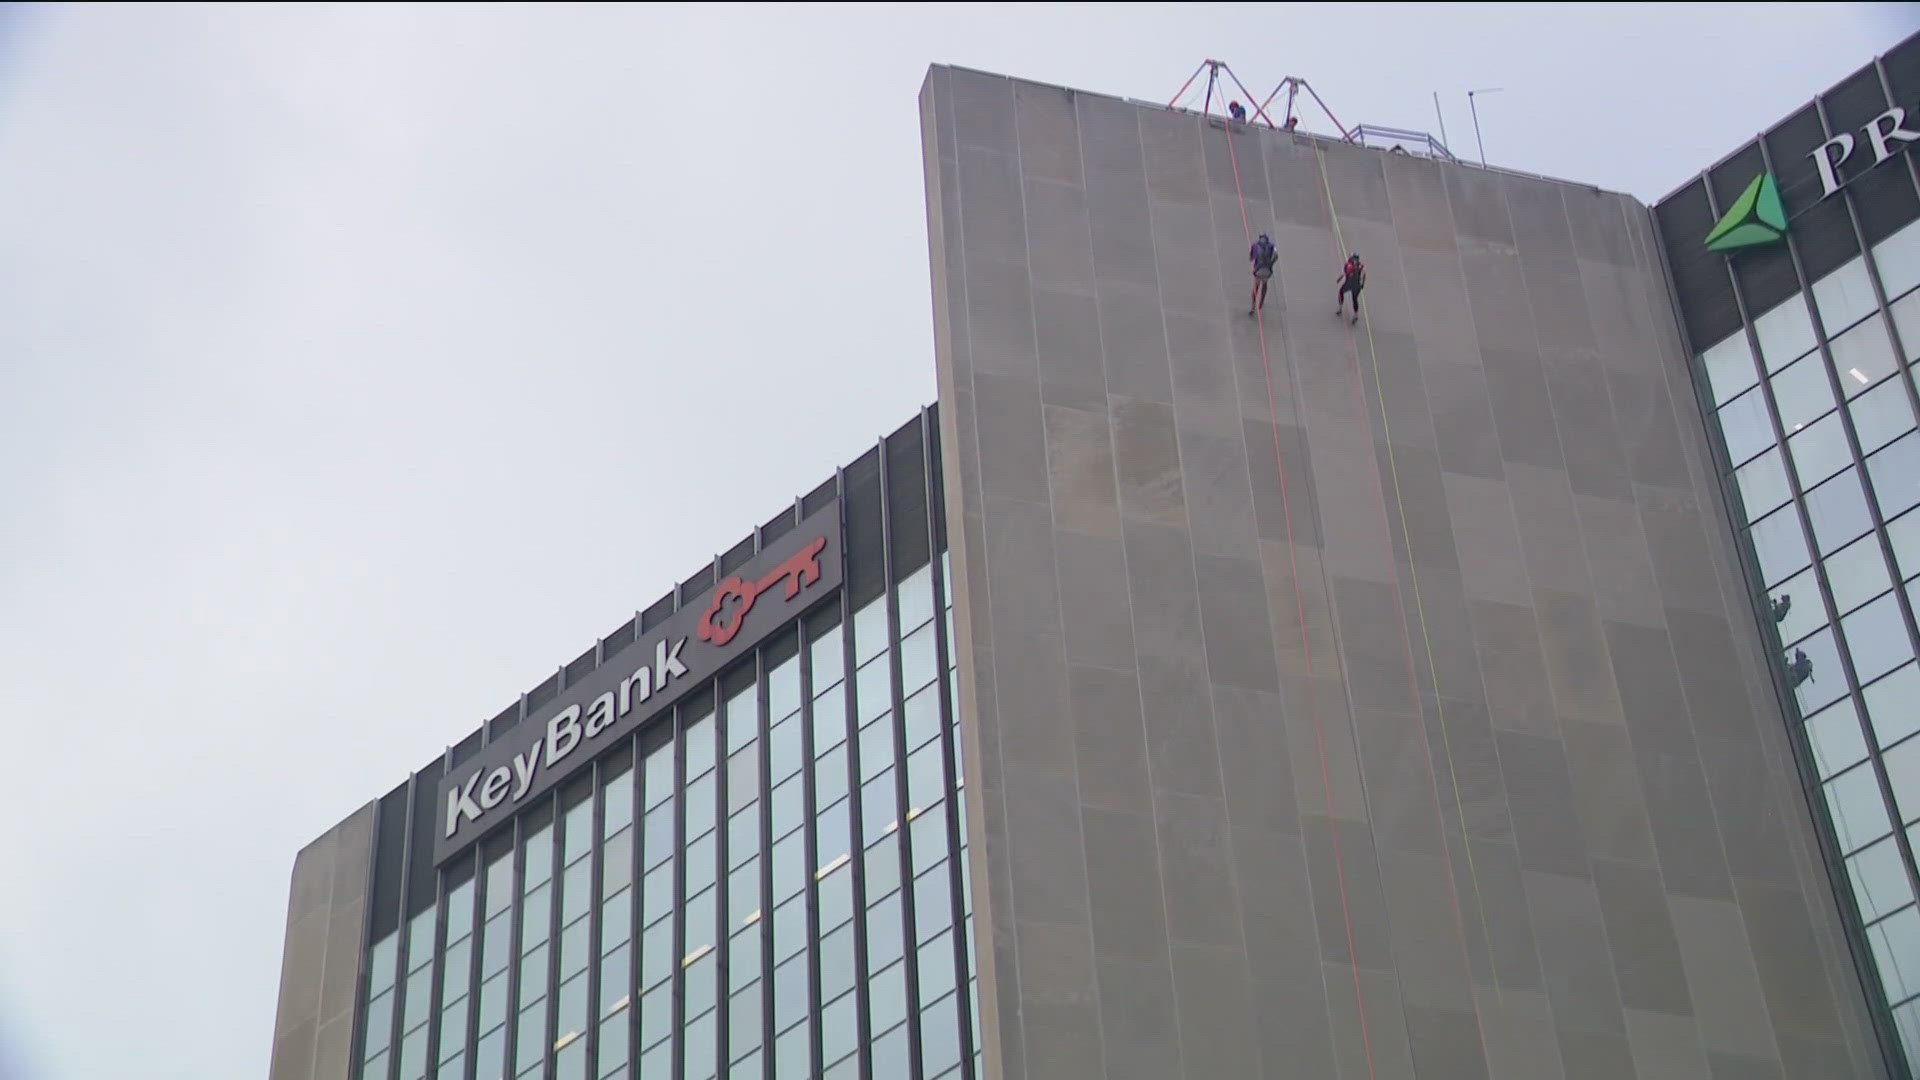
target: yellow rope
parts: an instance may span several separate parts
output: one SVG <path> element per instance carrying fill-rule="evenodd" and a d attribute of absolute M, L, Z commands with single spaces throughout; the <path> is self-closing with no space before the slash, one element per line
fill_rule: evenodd
<path fill-rule="evenodd" d="M 1462 829 L 1462 840 L 1472 884 L 1476 911 L 1487 948 L 1488 965 L 1497 1000 L 1501 999 L 1500 986 L 1473 857 L 1462 795 L 1454 763 L 1441 690 L 1417 574 L 1417 563 L 1408 525 L 1394 453 L 1387 405 L 1369 316 L 1363 312 L 1361 316 L 1366 328 L 1368 350 L 1386 443 L 1386 455 L 1408 560 L 1408 567 L 1443 739 L 1443 748 Z M 1334 202 L 1322 147 L 1315 141 L 1315 152 L 1339 251 L 1347 251 Z M 1438 823 L 1444 844 L 1444 820 Z M 1416 716 L 1420 714 L 1420 703 L 1415 695 Z"/>

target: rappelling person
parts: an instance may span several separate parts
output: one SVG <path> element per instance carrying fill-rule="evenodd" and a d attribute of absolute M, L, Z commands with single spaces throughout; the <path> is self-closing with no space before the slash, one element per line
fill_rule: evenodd
<path fill-rule="evenodd" d="M 1791 595 L 1783 593 L 1780 597 L 1771 602 L 1771 613 L 1776 623 L 1781 622 L 1791 610 L 1792 602 Z"/>
<path fill-rule="evenodd" d="M 1812 662 L 1802 649 L 1796 648 L 1792 660 L 1786 665 L 1789 687 L 1796 688 L 1811 679 L 1813 666 Z"/>
<path fill-rule="evenodd" d="M 1245 122 L 1247 114 L 1245 109 L 1237 100 L 1229 102 L 1228 109 L 1231 120 L 1238 122 Z"/>
<path fill-rule="evenodd" d="M 1250 260 L 1252 264 L 1253 284 L 1250 303 L 1249 316 L 1256 316 L 1259 309 L 1263 309 L 1268 287 L 1277 259 L 1277 253 L 1268 235 L 1263 232 L 1253 243 L 1250 250 Z"/>
<path fill-rule="evenodd" d="M 1352 323 L 1357 323 L 1360 313 L 1360 295 L 1365 283 L 1365 267 L 1357 253 L 1352 253 L 1344 265 L 1339 279 L 1340 287 L 1337 302 L 1336 315 L 1344 314 L 1346 295 L 1351 292 L 1353 300 L 1353 308 Z"/>

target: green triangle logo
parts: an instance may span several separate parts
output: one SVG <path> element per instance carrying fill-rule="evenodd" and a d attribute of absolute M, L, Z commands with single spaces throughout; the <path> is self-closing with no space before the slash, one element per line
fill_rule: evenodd
<path fill-rule="evenodd" d="M 1787 228 L 1786 217 L 1775 180 L 1770 173 L 1762 173 L 1752 181 L 1705 238 L 1705 246 L 1712 251 L 1730 251 L 1776 241 L 1782 238 Z"/>

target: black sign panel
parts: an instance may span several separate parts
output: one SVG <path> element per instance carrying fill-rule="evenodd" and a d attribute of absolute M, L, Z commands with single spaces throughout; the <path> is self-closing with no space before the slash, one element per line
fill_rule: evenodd
<path fill-rule="evenodd" d="M 717 584 L 707 596 L 680 611 L 612 657 L 541 710 L 492 742 L 440 783 L 436 807 L 434 863 L 445 861 L 592 761 L 602 749 L 614 745 L 696 688 L 703 686 L 728 665 L 839 588 L 843 579 L 843 549 L 837 501 L 811 514 L 795 529 Z"/>

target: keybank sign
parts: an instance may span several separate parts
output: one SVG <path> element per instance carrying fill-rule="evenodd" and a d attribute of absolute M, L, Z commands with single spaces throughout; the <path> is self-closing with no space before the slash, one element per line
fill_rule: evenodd
<path fill-rule="evenodd" d="M 1788 222 L 1774 176 L 1765 172 L 1752 181 L 1705 237 L 1704 244 L 1711 251 L 1732 251 L 1776 241 L 1785 235 Z M 1920 138 L 1920 132 L 1905 128 L 1907 110 L 1896 106 L 1881 114 L 1859 130 L 1874 159 L 1868 170 L 1886 162 L 1897 152 Z M 1826 140 L 1807 156 L 1812 160 L 1822 186 L 1822 201 L 1838 192 L 1843 185 L 1839 169 L 1854 156 L 1862 141 L 1850 132 L 1843 132 Z"/>
<path fill-rule="evenodd" d="M 842 582 L 841 536 L 837 502 L 815 512 L 789 533 L 721 582 L 700 601 L 681 609 L 564 691 L 550 707 L 507 730 L 439 784 L 435 864 L 448 859 L 509 818 L 521 805 L 584 769 L 599 753 L 653 718 L 829 594 Z"/>

